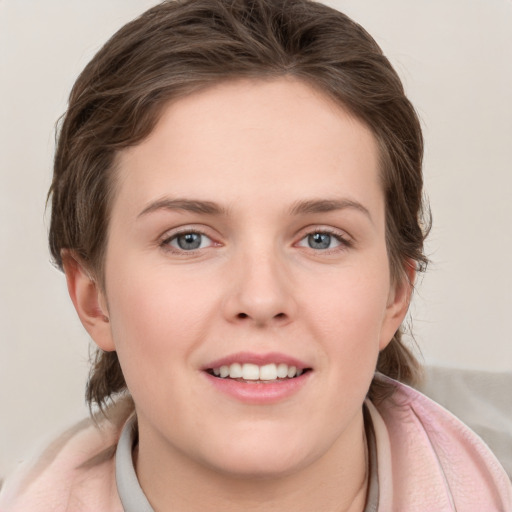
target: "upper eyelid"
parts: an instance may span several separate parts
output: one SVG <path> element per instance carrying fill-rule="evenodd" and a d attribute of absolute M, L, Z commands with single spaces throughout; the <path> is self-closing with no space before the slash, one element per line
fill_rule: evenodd
<path fill-rule="evenodd" d="M 166 238 L 163 239 L 166 240 L 172 240 L 178 238 L 178 237 L 190 234 L 195 234 L 203 236 L 211 240 L 212 240 L 212 237 L 205 233 L 201 231 L 195 230 L 185 230 L 185 231 L 173 233 Z"/>
<path fill-rule="evenodd" d="M 349 249 L 356 247 L 356 242 L 354 238 L 344 230 L 329 226 L 313 226 L 300 231 L 293 245 L 298 248 L 304 249 L 308 251 L 313 251 L 316 253 L 325 255 L 330 254 L 338 254 Z M 315 249 L 299 244 L 309 236 L 316 233 L 320 233 L 329 235 L 336 239 L 339 244 L 338 247 L 322 249 Z"/>
<path fill-rule="evenodd" d="M 165 244 L 178 236 L 190 233 L 195 233 L 200 234 L 208 238 L 215 243 L 219 243 L 218 238 L 221 238 L 212 233 L 213 229 L 206 226 L 197 225 L 191 224 L 193 225 L 185 225 L 173 228 L 167 230 L 158 237 L 158 242 L 161 244 Z M 299 230 L 295 236 L 295 240 L 294 244 L 300 241 L 311 234 L 318 233 L 325 233 L 334 236 L 347 244 L 355 242 L 354 238 L 345 230 L 331 226 L 316 224 L 304 227 Z"/>
<path fill-rule="evenodd" d="M 177 237 L 191 233 L 199 234 L 209 239 L 210 243 L 209 246 L 215 247 L 218 243 L 214 237 L 204 232 L 204 230 L 196 228 L 192 228 L 183 226 L 182 229 L 178 228 L 170 229 L 166 231 L 156 239 L 156 245 L 166 252 L 177 254 L 193 254 L 199 251 L 206 249 L 206 247 L 188 250 L 184 250 L 174 246 L 172 243 Z"/>
<path fill-rule="evenodd" d="M 330 226 L 317 225 L 313 225 L 300 229 L 297 235 L 301 239 L 311 234 L 316 233 L 324 233 L 336 236 L 342 239 L 347 240 L 353 240 L 353 237 L 345 230 L 337 228 Z"/>
<path fill-rule="evenodd" d="M 213 238 L 213 235 L 208 233 L 208 229 L 194 225 L 187 225 L 168 229 L 161 234 L 158 238 L 160 241 L 164 241 L 169 240 L 177 236 L 190 233 L 195 233 L 203 235 L 209 238 Z"/>
<path fill-rule="evenodd" d="M 180 255 L 189 255 L 191 256 L 205 249 L 219 245 L 214 238 L 201 230 L 185 228 L 181 230 L 174 230 L 171 234 L 170 229 L 158 239 L 158 246 L 167 253 L 171 253 L 177 256 Z M 210 243 L 208 247 L 186 250 L 175 246 L 171 243 L 179 237 L 190 233 L 198 234 L 209 239 Z"/>

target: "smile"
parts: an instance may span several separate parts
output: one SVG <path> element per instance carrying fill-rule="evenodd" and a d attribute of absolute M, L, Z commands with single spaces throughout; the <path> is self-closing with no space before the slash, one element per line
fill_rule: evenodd
<path fill-rule="evenodd" d="M 202 373 L 213 388 L 222 394 L 245 404 L 262 405 L 275 404 L 288 399 L 301 391 L 311 380 L 313 373 L 313 367 L 298 359 L 282 353 L 273 353 L 259 354 L 247 352 L 240 352 L 211 362 L 202 368 Z"/>
<path fill-rule="evenodd" d="M 282 380 L 292 379 L 298 377 L 308 370 L 307 368 L 303 369 L 284 363 L 272 363 L 263 365 L 259 365 L 251 363 L 233 363 L 230 365 L 223 365 L 207 370 L 211 374 L 219 378 L 223 378 L 235 379 L 241 381 L 258 382 L 274 382 Z"/>

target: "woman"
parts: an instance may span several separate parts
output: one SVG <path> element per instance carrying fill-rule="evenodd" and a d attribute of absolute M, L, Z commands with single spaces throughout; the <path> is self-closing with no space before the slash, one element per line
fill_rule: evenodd
<path fill-rule="evenodd" d="M 312 510 L 511 510 L 511 485 L 494 457 L 477 437 L 446 412 L 409 387 L 418 375 L 418 364 L 402 342 L 400 326 L 407 311 L 415 277 L 427 265 L 422 246 L 429 227 L 422 214 L 422 137 L 418 120 L 394 70 L 371 37 L 348 17 L 323 5 L 307 1 L 186 0 L 162 3 L 120 30 L 91 61 L 76 82 L 59 136 L 51 192 L 52 210 L 50 245 L 55 262 L 65 271 L 70 295 L 81 321 L 99 348 L 86 393 L 90 404 L 97 404 L 105 415 L 76 428 L 48 450 L 34 468 L 6 485 L 0 503 L 4 510 Z"/>

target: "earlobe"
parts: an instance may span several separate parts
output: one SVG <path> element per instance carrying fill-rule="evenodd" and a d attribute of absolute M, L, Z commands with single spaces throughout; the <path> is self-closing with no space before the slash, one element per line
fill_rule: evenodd
<path fill-rule="evenodd" d="M 115 350 L 115 346 L 113 342 L 108 312 L 105 297 L 97 282 L 80 261 L 78 257 L 71 250 L 62 250 L 62 260 L 69 294 L 79 317 L 83 325 L 91 337 L 99 347 L 105 351 L 111 351 Z"/>
<path fill-rule="evenodd" d="M 411 260 L 406 262 L 402 279 L 391 287 L 390 293 L 386 310 L 386 315 L 381 333 L 381 337 L 379 349 L 382 350 L 387 346 L 402 323 L 408 311 L 416 277 L 416 266 L 414 261 Z"/>

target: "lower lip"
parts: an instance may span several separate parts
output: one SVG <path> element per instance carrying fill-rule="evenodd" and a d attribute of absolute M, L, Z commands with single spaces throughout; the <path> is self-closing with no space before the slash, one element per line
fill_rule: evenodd
<path fill-rule="evenodd" d="M 243 382 L 227 378 L 218 378 L 206 372 L 204 374 L 212 385 L 219 391 L 240 401 L 248 404 L 263 405 L 276 403 L 286 399 L 299 392 L 309 379 L 311 371 L 308 371 L 300 376 L 290 379 L 285 379 L 267 383 L 257 382 Z"/>

